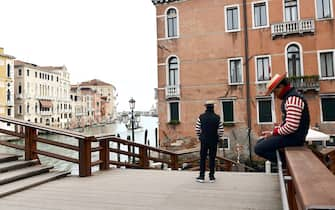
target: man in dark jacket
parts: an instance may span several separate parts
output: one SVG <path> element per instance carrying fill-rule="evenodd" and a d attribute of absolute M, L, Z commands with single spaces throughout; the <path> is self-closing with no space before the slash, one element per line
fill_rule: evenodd
<path fill-rule="evenodd" d="M 201 143 L 200 154 L 200 174 L 197 178 L 197 182 L 204 182 L 205 172 L 206 158 L 209 151 L 209 165 L 210 171 L 209 176 L 210 182 L 215 182 L 214 172 L 215 174 L 215 160 L 217 149 L 217 144 L 220 138 L 222 138 L 224 130 L 223 129 L 223 125 L 221 121 L 219 116 L 214 112 L 214 107 L 215 101 L 208 101 L 205 103 L 206 109 L 205 113 L 200 115 L 197 121 L 195 130 L 198 137 Z"/>
<path fill-rule="evenodd" d="M 281 75 L 276 74 L 267 85 L 267 91 L 266 95 L 271 94 L 269 93 L 274 92 L 275 97 L 282 100 L 281 108 L 282 116 L 282 122 L 280 126 L 275 126 L 272 131 L 266 131 L 262 133 L 264 136 L 257 143 L 254 148 L 255 153 L 260 156 L 272 162 L 276 162 L 276 150 L 286 147 L 291 146 L 301 146 L 304 144 L 307 133 L 309 128 L 310 122 L 310 118 L 308 106 L 307 102 L 301 94 L 297 92 L 295 88 L 291 87 L 289 82 L 286 77 L 286 73 Z M 283 163 L 285 163 L 285 158 L 284 160 L 283 155 L 280 151 L 281 158 Z"/>

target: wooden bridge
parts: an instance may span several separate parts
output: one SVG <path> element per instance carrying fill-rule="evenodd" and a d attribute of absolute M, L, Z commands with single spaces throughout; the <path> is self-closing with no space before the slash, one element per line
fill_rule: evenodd
<path fill-rule="evenodd" d="M 230 209 L 288 209 L 286 191 L 289 190 L 289 203 L 293 210 L 302 199 L 296 201 L 295 197 L 301 197 L 299 186 L 295 186 L 296 180 L 292 184 L 292 179 L 285 178 L 282 172 L 278 174 L 223 172 L 216 172 L 217 181 L 214 185 L 209 183 L 201 184 L 194 182 L 198 172 L 177 170 L 187 163 L 197 162 L 198 158 L 192 159 L 188 154 L 193 151 L 177 153 L 117 138 L 113 135 L 88 136 L 82 133 L 75 132 L 4 117 L 0 117 L 0 121 L 13 124 L 17 127 L 16 131 L 0 129 L 0 133 L 16 136 L 24 139 L 24 146 L 0 140 L 0 145 L 24 151 L 24 164 L 20 161 L 7 159 L 2 174 L 0 162 L 0 189 L 8 188 L 12 191 L 2 192 L 6 197 L 0 198 L 0 209 L 110 209 Z M 23 185 L 25 176 L 19 175 L 14 179 L 9 178 L 1 185 L 1 177 L 11 177 L 7 174 L 12 170 L 17 170 L 16 166 L 10 166 L 9 162 L 16 161 L 21 168 L 39 165 L 34 168 L 41 168 L 45 177 L 50 171 L 59 175 L 52 178 L 45 178 L 29 184 Z M 55 172 L 49 167 L 40 166 L 38 155 L 42 155 L 78 164 L 79 168 L 79 177 L 70 176 L 51 182 L 47 181 L 67 174 L 67 172 Z M 234 164 L 248 172 L 252 169 L 223 157 L 218 157 L 217 166 L 218 170 L 224 169 L 229 172 Z M 42 149 L 40 144 L 46 144 L 75 151 L 76 156 L 69 156 Z M 41 131 L 68 136 L 70 141 L 66 143 L 39 137 Z M 151 162 L 165 163 L 172 170 L 142 170 L 150 168 Z M 335 204 L 335 190 L 330 190 L 333 196 L 327 197 L 328 201 L 327 208 L 332 209 L 333 202 L 328 200 L 334 198 Z M 45 182 L 45 184 L 14 194 L 13 193 Z M 98 166 L 99 172 L 92 173 L 92 167 Z M 290 168 L 290 173 L 295 175 L 294 168 Z M 111 164 L 118 168 L 110 169 Z M 116 154 L 116 158 L 112 158 L 111 154 Z M 40 174 L 40 172 L 32 172 L 32 174 Z M 332 181 L 334 177 L 328 176 Z M 126 158 L 127 162 L 121 161 Z M 10 185 L 15 188 L 8 187 Z"/>

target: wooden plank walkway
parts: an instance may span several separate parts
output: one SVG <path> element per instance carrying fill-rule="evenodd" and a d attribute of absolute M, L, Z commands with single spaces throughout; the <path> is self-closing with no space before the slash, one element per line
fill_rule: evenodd
<path fill-rule="evenodd" d="M 209 183 L 207 178 L 206 183 L 198 183 L 194 181 L 199 172 L 185 171 L 171 171 L 149 170 L 123 169 L 110 169 L 112 170 L 96 172 L 93 176 L 83 178 L 72 176 L 41 185 L 0 199 L 0 209 L 7 210 L 124 210 L 204 210 L 273 210 L 282 209 L 280 195 L 278 176 L 276 174 L 270 175 L 258 173 L 216 172 L 217 181 L 214 183 Z"/>

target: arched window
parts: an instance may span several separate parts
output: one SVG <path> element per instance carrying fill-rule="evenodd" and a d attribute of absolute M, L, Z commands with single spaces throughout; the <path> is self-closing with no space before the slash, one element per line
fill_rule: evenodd
<path fill-rule="evenodd" d="M 296 76 L 300 76 L 302 75 L 301 70 L 301 65 L 300 50 L 298 45 L 294 44 L 291 44 L 287 49 L 287 55 L 288 73 L 289 77 Z"/>
<path fill-rule="evenodd" d="M 21 83 L 19 83 L 18 90 L 18 94 L 22 94 L 22 87 Z"/>
<path fill-rule="evenodd" d="M 7 64 L 7 77 L 10 77 L 11 75 L 11 68 L 10 64 Z"/>
<path fill-rule="evenodd" d="M 38 105 L 39 104 L 35 103 L 35 113 L 38 113 Z"/>
<path fill-rule="evenodd" d="M 173 85 L 177 85 L 179 84 L 178 71 L 178 61 L 177 57 L 171 57 L 168 61 L 168 85 L 173 86 Z"/>
<path fill-rule="evenodd" d="M 177 28 L 178 28 L 177 21 L 177 13 L 176 9 L 172 8 L 171 8 L 167 10 L 167 15 L 166 13 L 167 19 L 167 36 L 170 37 L 176 37 L 178 35 Z"/>
<path fill-rule="evenodd" d="M 28 102 L 27 107 L 27 113 L 29 113 L 30 106 Z"/>

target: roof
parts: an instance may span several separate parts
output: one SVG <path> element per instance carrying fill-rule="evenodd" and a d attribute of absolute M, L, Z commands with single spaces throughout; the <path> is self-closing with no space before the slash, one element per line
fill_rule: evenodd
<path fill-rule="evenodd" d="M 63 70 L 65 68 L 66 70 L 66 67 L 64 66 L 39 66 L 36 64 L 26 62 L 19 60 L 14 60 L 14 66 L 17 67 L 22 66 L 26 66 L 37 69 L 45 71 L 52 70 L 50 71 L 55 70 Z"/>
<path fill-rule="evenodd" d="M 97 79 L 93 79 L 93 80 L 83 82 L 78 85 L 80 86 L 113 86 L 110 84 Z"/>
<path fill-rule="evenodd" d="M 152 2 L 154 5 L 159 4 L 168 3 L 177 1 L 181 1 L 179 0 L 152 0 Z"/>
<path fill-rule="evenodd" d="M 7 54 L 4 54 L 0 53 L 1 58 L 2 57 L 5 57 L 11 59 L 15 59 L 15 57 Z"/>

